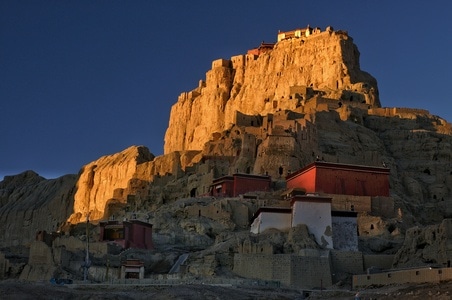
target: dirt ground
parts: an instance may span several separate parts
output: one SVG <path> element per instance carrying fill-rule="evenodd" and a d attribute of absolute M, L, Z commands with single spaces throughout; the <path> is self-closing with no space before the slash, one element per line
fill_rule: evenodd
<path fill-rule="evenodd" d="M 330 291 L 326 290 L 306 292 L 290 289 L 277 289 L 242 287 L 205 285 L 183 285 L 161 286 L 125 285 L 82 285 L 76 284 L 60 286 L 45 282 L 34 283 L 8 280 L 0 282 L 0 298 L 5 300 L 38 299 L 128 299 L 197 299 L 238 300 L 255 299 L 353 299 L 357 291 L 340 290 Z M 452 281 L 439 284 L 425 284 L 413 286 L 405 285 L 383 287 L 359 291 L 361 300 L 380 299 L 431 299 L 448 300 L 452 299 Z"/>

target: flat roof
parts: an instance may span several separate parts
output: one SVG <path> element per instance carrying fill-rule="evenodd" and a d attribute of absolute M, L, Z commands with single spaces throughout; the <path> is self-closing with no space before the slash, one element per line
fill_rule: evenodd
<path fill-rule="evenodd" d="M 265 180 L 264 179 L 266 180 L 272 178 L 268 175 L 259 175 L 243 173 L 235 173 L 232 175 L 228 175 L 216 178 L 217 179 L 213 179 L 213 185 L 223 181 L 228 181 L 233 180 L 235 177 L 250 178 Z"/>
<path fill-rule="evenodd" d="M 379 173 L 385 174 L 389 174 L 390 168 L 372 166 L 364 165 L 351 164 L 320 161 L 315 161 L 302 168 L 286 176 L 286 180 L 290 179 L 313 168 L 320 168 L 335 169 L 350 170 Z"/>
<path fill-rule="evenodd" d="M 291 205 L 292 207 L 295 202 L 308 202 L 327 203 L 331 203 L 332 201 L 332 197 L 323 196 L 317 195 L 312 195 L 308 194 L 306 195 L 295 195 L 291 197 Z"/>

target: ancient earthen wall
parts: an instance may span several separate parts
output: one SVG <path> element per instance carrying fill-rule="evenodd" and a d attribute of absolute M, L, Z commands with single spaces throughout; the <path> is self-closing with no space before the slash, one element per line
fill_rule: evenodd
<path fill-rule="evenodd" d="M 403 118 L 407 118 L 411 119 L 412 118 L 417 116 L 415 115 L 430 115 L 429 111 L 424 109 L 407 108 L 393 107 L 383 107 L 381 108 L 373 107 L 368 109 L 368 111 L 369 115 L 373 115 L 385 117 L 391 117 L 398 116 Z"/>
<path fill-rule="evenodd" d="M 405 284 L 434 283 L 438 283 L 445 281 L 452 280 L 452 268 L 420 268 L 416 269 L 402 270 L 374 274 L 358 275 L 354 275 L 352 284 L 354 289 L 357 289 L 369 286 L 376 285 Z"/>
<path fill-rule="evenodd" d="M 375 267 L 382 270 L 386 270 L 391 268 L 394 259 L 394 255 L 386 255 L 383 254 L 379 255 L 364 255 L 364 270 L 366 270 L 369 268 Z"/>
<path fill-rule="evenodd" d="M 332 250 L 330 253 L 333 270 L 333 273 L 337 273 L 360 274 L 364 271 L 364 263 L 363 256 L 362 252 L 354 251 L 346 251 Z"/>
<path fill-rule="evenodd" d="M 268 280 L 272 280 L 273 276 L 273 270 L 272 266 L 273 256 L 272 254 L 234 254 L 234 266 L 233 271 L 237 274 L 244 277 Z"/>
<path fill-rule="evenodd" d="M 238 249 L 240 254 L 256 254 L 260 255 L 269 254 L 273 254 L 274 252 L 274 248 L 272 244 L 267 243 L 263 242 L 264 243 L 254 242 L 250 240 L 246 240 L 242 242 L 244 243 L 239 244 L 239 249 Z"/>
<path fill-rule="evenodd" d="M 186 207 L 185 209 L 188 215 L 188 216 L 195 217 L 205 217 L 209 218 L 213 220 L 230 219 L 231 217 L 231 212 L 223 209 L 221 203 L 222 202 L 213 201 L 215 202 L 210 203 L 206 205 L 201 205 L 197 204 L 190 206 Z"/>
<path fill-rule="evenodd" d="M 298 288 L 310 289 L 326 287 L 332 285 L 332 272 L 331 265 L 329 257 L 319 256 L 309 257 L 311 256 L 303 256 L 291 255 L 291 282 L 290 286 Z"/>
<path fill-rule="evenodd" d="M 283 254 L 273 254 L 271 262 L 272 276 L 272 280 L 276 280 L 287 286 L 292 286 L 292 271 L 295 266 L 293 264 L 293 260 L 291 255 Z"/>
<path fill-rule="evenodd" d="M 226 59 L 217 59 L 212 62 L 212 69 L 220 67 L 230 67 L 231 65 L 231 61 Z"/>
<path fill-rule="evenodd" d="M 299 288 L 307 288 L 309 289 L 329 286 L 332 284 L 330 262 L 328 257 L 314 256 L 304 256 L 289 254 L 234 254 L 234 267 L 233 271 L 237 274 L 244 277 L 268 280 L 275 280 L 279 281 L 284 285 Z"/>
<path fill-rule="evenodd" d="M 249 126 L 260 127 L 262 124 L 262 116 L 258 115 L 248 115 L 241 113 L 238 111 L 237 110 L 236 114 L 234 122 L 235 122 L 235 125 L 240 126 L 245 126 L 245 127 Z"/>
<path fill-rule="evenodd" d="M 244 55 L 235 55 L 237 56 L 232 56 L 231 59 L 232 67 L 233 69 L 237 69 L 245 66 L 246 62 L 246 56 Z"/>
<path fill-rule="evenodd" d="M 53 259 L 52 248 L 48 246 L 43 242 L 39 241 L 33 241 L 30 246 L 30 254 L 29 258 L 28 263 L 23 269 L 19 278 L 21 280 L 29 280 L 33 281 L 42 280 L 48 280 L 53 276 L 53 272 L 56 268 Z"/>
<path fill-rule="evenodd" d="M 285 136 L 269 135 L 258 147 L 258 151 L 253 170 L 254 174 L 264 174 L 267 172 L 273 179 L 286 176 L 289 169 L 295 170 L 300 167 L 299 161 L 294 157 L 286 155 L 288 153 L 293 153 L 295 148 L 297 145 L 295 138 L 291 136 Z M 279 174 L 279 166 L 284 166 L 282 175 Z"/>
<path fill-rule="evenodd" d="M 349 211 L 353 210 L 357 212 L 371 212 L 372 208 L 371 201 L 371 196 L 359 196 L 347 195 L 331 194 L 327 194 L 327 196 L 332 198 L 332 210 L 338 210 Z"/>

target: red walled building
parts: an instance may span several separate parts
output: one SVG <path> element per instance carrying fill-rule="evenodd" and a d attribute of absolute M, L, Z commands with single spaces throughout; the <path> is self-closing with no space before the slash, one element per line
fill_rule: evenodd
<path fill-rule="evenodd" d="M 389 168 L 368 166 L 345 164 L 333 163 L 320 161 L 316 161 L 291 174 L 286 177 L 286 184 L 288 189 L 293 188 L 302 188 L 306 190 L 306 193 L 319 193 L 336 194 L 360 196 L 382 196 L 389 197 Z"/>
<path fill-rule="evenodd" d="M 120 222 L 115 220 L 111 220 L 109 221 L 102 221 L 99 223 L 100 227 L 100 233 L 99 237 L 100 241 L 112 241 L 120 245 L 125 249 L 130 248 L 153 249 L 152 234 L 152 224 L 151 224 L 137 220 L 133 220 Z"/>
<path fill-rule="evenodd" d="M 240 195 L 248 192 L 261 191 L 270 191 L 271 187 L 271 177 L 266 175 L 264 176 L 259 175 L 243 174 L 237 173 L 230 176 L 224 176 L 213 180 L 210 191 L 211 196 L 218 197 L 236 197 Z"/>

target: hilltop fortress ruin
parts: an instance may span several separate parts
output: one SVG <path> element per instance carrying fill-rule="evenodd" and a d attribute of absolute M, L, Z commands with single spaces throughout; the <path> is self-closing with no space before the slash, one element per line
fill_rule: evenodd
<path fill-rule="evenodd" d="M 358 274 L 375 264 L 386 267 L 409 267 L 437 263 L 448 268 L 452 257 L 450 220 L 452 213 L 452 128 L 447 121 L 422 109 L 412 108 L 382 107 L 376 79 L 360 69 L 358 49 L 347 32 L 328 27 L 324 30 L 309 27 L 278 32 L 275 43 L 263 43 L 241 55 L 216 60 L 195 89 L 182 93 L 172 107 L 164 147 L 164 155 L 155 156 L 145 146 L 132 146 L 120 152 L 104 156 L 83 166 L 78 175 L 69 175 L 49 181 L 30 171 L 6 178 L 0 184 L 0 222 L 8 225 L 1 228 L 0 278 L 13 275 L 22 279 L 34 279 L 70 269 L 76 274 L 85 241 L 93 241 L 90 250 L 97 264 L 90 267 L 91 277 L 101 282 L 116 268 L 135 266 L 140 278 L 179 274 L 210 277 L 232 271 L 244 276 L 260 273 L 289 285 L 302 286 L 298 270 L 289 267 L 312 263 L 315 281 L 326 274 L 330 284 L 351 274 Z M 311 209 L 322 209 L 322 215 L 331 220 L 317 235 L 337 246 L 324 247 L 303 224 Z M 298 186 L 316 176 L 324 166 L 328 172 L 318 176 L 325 184 L 312 190 Z M 112 248 L 109 242 L 122 236 L 122 245 L 129 245 L 128 249 Z M 365 276 L 356 280 L 360 286 L 370 282 Z M 146 245 L 145 249 L 135 251 L 131 245 Z M 347 231 L 339 229 L 331 236 L 331 227 L 352 229 Z M 266 218 L 283 220 L 284 226 Z M 104 264 L 107 259 L 112 265 L 106 270 Z"/>
<path fill-rule="evenodd" d="M 256 54 L 235 55 L 229 59 L 219 59 L 212 62 L 212 69 L 207 72 L 205 81 L 201 81 L 196 89 L 180 95 L 176 104 L 172 107 L 169 125 L 165 137 L 164 152 L 191 150 L 201 150 L 206 142 L 212 139 L 212 134 L 226 130 L 243 120 L 236 115 L 248 116 L 248 123 L 252 123 L 252 119 L 289 111 L 298 114 L 297 119 L 310 120 L 309 114 L 319 109 L 335 109 L 344 104 L 368 109 L 380 107 L 377 82 L 371 75 L 360 70 L 359 59 L 359 51 L 345 31 L 335 31 L 329 26 L 326 31 L 309 28 L 278 33 L 278 41 L 275 45 L 267 44 L 247 52 Z M 277 117 L 278 121 L 288 121 L 293 118 Z M 261 125 L 254 122 L 255 127 Z"/>

